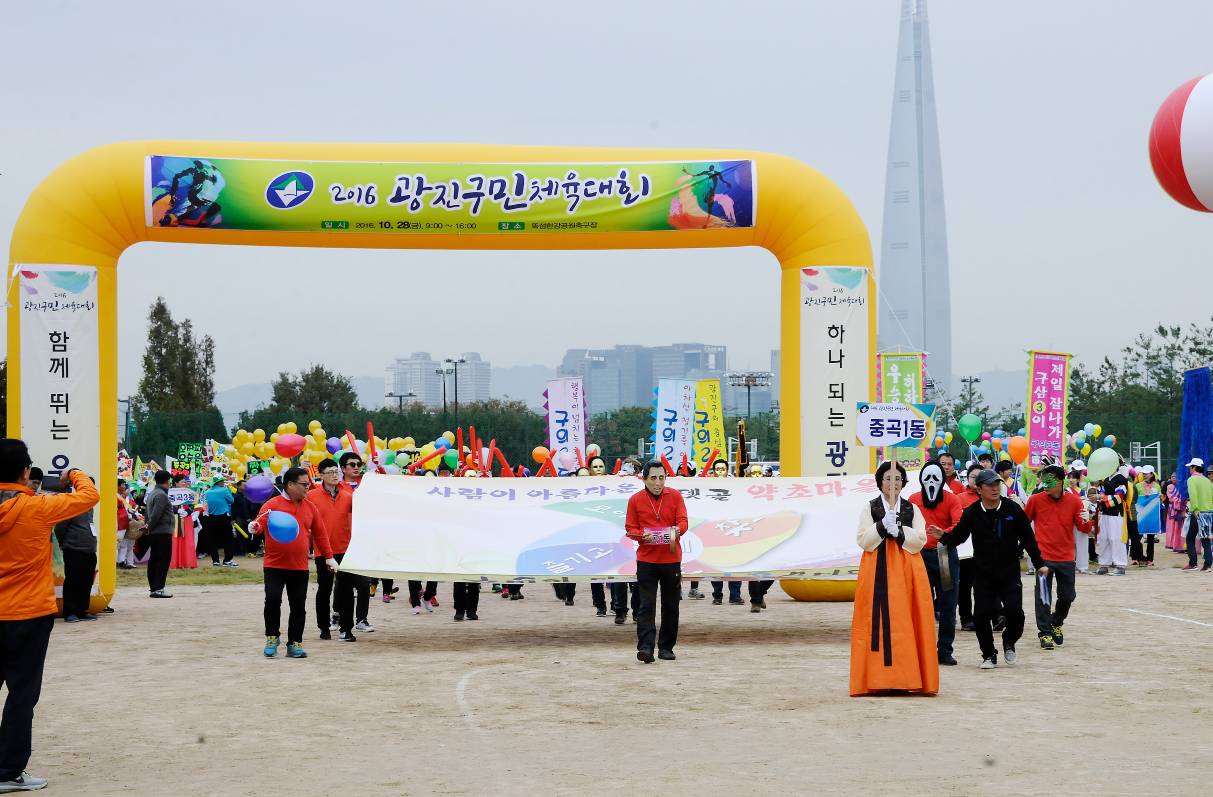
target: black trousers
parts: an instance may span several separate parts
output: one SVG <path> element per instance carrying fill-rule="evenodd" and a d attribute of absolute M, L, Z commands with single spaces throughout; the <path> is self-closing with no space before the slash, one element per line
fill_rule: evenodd
<path fill-rule="evenodd" d="M 561 600 L 565 600 L 575 597 L 577 585 L 574 581 L 573 583 L 556 583 L 552 585 L 556 597 Z"/>
<path fill-rule="evenodd" d="M 1025 619 L 1022 607 L 1022 587 L 1016 561 L 1014 570 L 999 574 L 976 573 L 973 585 L 973 621 L 976 627 L 975 631 L 983 657 L 987 659 L 996 655 L 993 633 L 993 622 L 999 614 L 1005 616 L 1006 624 L 1002 634 L 1003 646 L 1013 648 L 1022 635 Z"/>
<path fill-rule="evenodd" d="M 433 581 L 429 581 L 425 582 L 425 588 L 423 593 L 421 581 L 408 580 L 409 598 L 410 607 L 420 607 L 422 599 L 427 602 L 436 596 L 437 582 Z"/>
<path fill-rule="evenodd" d="M 1075 571 L 1076 567 L 1074 562 L 1058 562 L 1045 560 L 1044 564 L 1049 568 L 1050 572 L 1047 578 L 1052 601 L 1051 606 L 1046 606 L 1041 599 L 1038 575 L 1034 590 L 1035 618 L 1039 635 L 1052 635 L 1054 627 L 1061 627 L 1068 616 L 1070 608 L 1076 597 Z"/>
<path fill-rule="evenodd" d="M 329 571 L 323 557 L 316 557 L 317 581 L 317 590 L 315 598 L 315 609 L 317 626 L 322 631 L 329 629 L 332 612 L 338 613 L 338 628 L 342 631 L 351 631 L 355 622 L 355 604 L 357 608 L 356 619 L 362 621 L 367 619 L 369 608 L 369 582 L 364 576 L 340 571 L 335 574 Z M 345 553 L 338 553 L 333 556 L 339 564 L 342 560 Z"/>
<path fill-rule="evenodd" d="M 96 553 L 63 549 L 64 573 L 64 581 L 62 590 L 63 604 L 63 615 L 82 615 L 88 612 L 91 590 L 94 580 L 98 558 Z"/>
<path fill-rule="evenodd" d="M 164 590 L 172 552 L 173 534 L 153 534 L 147 536 L 150 552 L 147 568 L 147 576 L 150 592 Z"/>
<path fill-rule="evenodd" d="M 957 588 L 957 603 L 961 625 L 971 623 L 974 621 L 973 603 L 974 560 L 970 557 L 959 559 L 959 576 Z"/>
<path fill-rule="evenodd" d="M 454 582 L 453 587 L 453 603 L 455 612 L 477 612 L 480 594 L 480 584 L 476 582 Z"/>
<path fill-rule="evenodd" d="M 592 582 L 590 586 L 591 590 L 592 604 L 598 609 L 606 609 L 605 584 L 597 582 Z"/>
<path fill-rule="evenodd" d="M 301 643 L 306 620 L 306 602 L 309 574 L 307 570 L 294 570 L 279 568 L 264 568 L 265 603 L 264 610 L 265 632 L 266 636 L 280 636 L 282 591 L 286 589 L 289 607 L 287 639 L 288 643 Z"/>
<path fill-rule="evenodd" d="M 54 615 L 39 618 L 0 621 L 0 683 L 7 687 L 7 694 L 0 723 L 0 781 L 8 781 L 20 776 L 27 766 L 32 750 L 32 724 L 34 709 L 40 697 L 44 666 L 50 635 L 54 625 Z"/>
<path fill-rule="evenodd" d="M 206 552 L 210 555 L 212 562 L 220 562 L 219 549 L 223 549 L 224 553 L 223 562 L 231 562 L 235 552 L 235 543 L 231 521 L 231 517 L 227 515 L 207 515 L 202 517 L 202 528 Z"/>
<path fill-rule="evenodd" d="M 761 581 L 750 581 L 747 586 L 750 603 L 755 604 L 764 601 L 766 594 L 775 581 L 771 580 L 763 580 Z"/>
<path fill-rule="evenodd" d="M 730 601 L 735 600 L 741 602 L 741 581 L 729 581 L 728 584 Z M 711 581 L 713 598 L 723 599 L 724 581 Z"/>
<path fill-rule="evenodd" d="M 656 640 L 657 650 L 672 650 L 677 641 L 681 576 L 681 563 L 654 563 L 637 561 L 637 584 L 639 596 L 639 609 L 636 614 L 638 642 L 637 651 L 652 651 Z M 661 597 L 661 622 L 659 633 L 655 623 L 657 599 L 659 588 Z"/>
<path fill-rule="evenodd" d="M 630 607 L 634 615 L 638 612 L 639 604 L 638 592 L 636 583 L 610 583 L 610 610 L 617 615 L 626 615 Z"/>

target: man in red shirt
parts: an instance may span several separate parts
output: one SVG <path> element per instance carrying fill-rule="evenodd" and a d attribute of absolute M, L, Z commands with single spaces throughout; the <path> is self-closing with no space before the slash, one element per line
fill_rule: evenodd
<path fill-rule="evenodd" d="M 356 599 L 359 616 L 365 617 L 369 609 L 369 586 L 364 577 L 340 571 L 334 576 L 327 568 L 325 560 L 317 549 L 316 554 L 317 588 L 315 600 L 316 618 L 322 640 L 331 639 L 331 626 L 337 624 L 341 641 L 357 641 L 353 634 Z M 342 481 L 340 468 L 333 459 L 325 459 L 317 465 L 321 482 L 310 489 L 307 498 L 317 510 L 328 532 L 334 559 L 340 564 L 351 540 L 352 517 L 352 489 Z M 336 611 L 336 623 L 330 610 L 330 593 L 332 611 Z M 368 622 L 365 629 L 374 631 Z"/>
<path fill-rule="evenodd" d="M 971 556 L 960 559 L 957 602 L 962 630 L 975 631 L 972 607 L 974 568 L 973 558 Z M 976 485 L 976 476 L 984 469 L 980 464 L 972 463 L 966 471 L 966 487 L 961 491 L 956 493 L 961 505 L 961 512 L 979 500 Z"/>
<path fill-rule="evenodd" d="M 939 665 L 956 666 L 953 650 L 956 624 L 956 611 L 959 577 L 959 559 L 954 547 L 940 544 L 936 535 L 928 534 L 922 555 L 932 589 L 935 610 L 938 620 L 937 649 Z M 908 498 L 922 513 L 928 529 L 938 529 L 942 534 L 951 531 L 960 519 L 963 508 L 959 498 L 946 487 L 946 470 L 939 461 L 927 461 L 920 472 L 920 491 Z"/>
<path fill-rule="evenodd" d="M 271 535 L 266 535 L 263 573 L 265 592 L 264 616 L 266 632 L 265 657 L 275 657 L 280 641 L 280 623 L 282 592 L 286 589 L 289 607 L 287 656 L 293 658 L 307 658 L 301 642 L 306 621 L 306 599 L 309 577 L 309 544 L 324 557 L 327 570 L 336 572 L 337 561 L 333 559 L 327 529 L 315 505 L 306 499 L 312 483 L 305 468 L 291 467 L 282 477 L 283 495 L 275 496 L 264 503 L 258 516 L 248 527 L 253 535 L 268 532 L 268 516 L 271 511 L 284 512 L 295 517 L 299 531 L 288 542 L 280 542 Z"/>
<path fill-rule="evenodd" d="M 636 571 L 640 606 L 636 613 L 638 641 L 636 658 L 644 664 L 654 661 L 653 650 L 656 637 L 659 658 L 673 661 L 678 629 L 682 550 L 679 537 L 688 530 L 687 510 L 681 493 L 665 486 L 666 472 L 661 462 L 649 462 L 642 470 L 645 489 L 632 495 L 627 504 L 625 526 L 627 537 L 638 544 Z M 655 625 L 657 594 L 659 586 L 661 594 L 661 624 L 659 637 Z"/>
<path fill-rule="evenodd" d="M 1049 571 L 1047 576 L 1041 576 L 1035 592 L 1035 611 L 1041 649 L 1052 650 L 1064 642 L 1062 626 L 1076 596 L 1075 579 L 1076 575 L 1074 529 L 1090 533 L 1093 524 L 1082 500 L 1065 489 L 1065 472 L 1060 466 L 1051 465 L 1039 470 L 1040 484 L 1044 489 L 1030 497 L 1024 511 L 1033 524 L 1041 556 Z M 1048 597 L 1052 597 L 1052 612 L 1042 597 L 1042 592 Z M 1057 584 L 1056 594 L 1052 595 L 1054 576 Z"/>
<path fill-rule="evenodd" d="M 959 495 L 966 491 L 967 485 L 959 479 L 955 466 L 955 457 L 950 453 L 944 451 L 937 456 L 937 460 L 944 472 L 944 482 L 947 488 L 955 494 Z"/>

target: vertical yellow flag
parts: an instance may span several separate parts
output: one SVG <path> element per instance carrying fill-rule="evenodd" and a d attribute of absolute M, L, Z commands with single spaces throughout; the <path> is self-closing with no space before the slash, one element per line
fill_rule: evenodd
<path fill-rule="evenodd" d="M 697 469 L 702 470 L 713 450 L 717 451 L 717 459 L 727 460 L 727 443 L 724 433 L 720 379 L 703 379 L 696 382 L 696 409 L 694 423 L 694 454 L 693 461 Z"/>

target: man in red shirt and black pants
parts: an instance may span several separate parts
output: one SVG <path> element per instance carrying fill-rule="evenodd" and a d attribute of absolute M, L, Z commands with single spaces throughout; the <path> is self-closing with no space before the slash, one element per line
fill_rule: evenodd
<path fill-rule="evenodd" d="M 649 462 L 642 470 L 645 489 L 631 496 L 627 505 L 625 525 L 627 537 L 637 543 L 637 581 L 639 597 L 639 608 L 636 614 L 638 642 L 637 659 L 644 663 L 652 663 L 655 637 L 659 656 L 662 660 L 673 660 L 678 628 L 682 551 L 679 537 L 688 530 L 687 510 L 680 491 L 665 487 L 666 472 L 661 462 Z M 659 636 L 655 625 L 657 594 L 660 585 L 662 612 Z"/>
<path fill-rule="evenodd" d="M 1041 648 L 1047 650 L 1052 650 L 1064 642 L 1062 626 L 1076 596 L 1075 581 L 1075 553 L 1074 528 L 1089 533 L 1094 527 L 1082 500 L 1065 489 L 1066 473 L 1060 466 L 1051 465 L 1039 470 L 1040 485 L 1045 489 L 1030 496 L 1024 512 L 1033 523 L 1041 557 L 1050 572 L 1040 578 L 1046 581 L 1045 595 L 1052 598 L 1052 607 L 1043 600 L 1040 584 L 1035 591 L 1035 612 Z M 1052 596 L 1053 578 L 1056 577 L 1057 593 Z"/>

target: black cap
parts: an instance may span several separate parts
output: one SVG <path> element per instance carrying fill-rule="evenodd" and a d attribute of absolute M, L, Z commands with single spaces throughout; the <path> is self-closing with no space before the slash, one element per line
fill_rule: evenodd
<path fill-rule="evenodd" d="M 977 486 L 981 486 L 994 483 L 1001 483 L 1001 478 L 992 470 L 986 469 L 983 470 L 977 475 L 976 480 Z"/>

